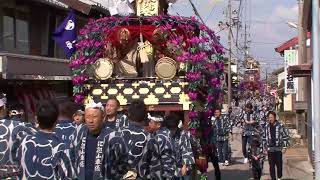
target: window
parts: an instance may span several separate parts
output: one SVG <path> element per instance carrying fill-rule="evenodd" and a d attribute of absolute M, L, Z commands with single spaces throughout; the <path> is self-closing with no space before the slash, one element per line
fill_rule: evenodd
<path fill-rule="evenodd" d="M 16 19 L 16 38 L 16 47 L 18 51 L 24 54 L 29 54 L 29 25 L 27 21 L 19 19 Z"/>
<path fill-rule="evenodd" d="M 63 48 L 58 45 L 58 43 L 55 43 L 55 57 L 57 58 L 66 59 L 66 55 Z M 65 16 L 66 18 L 66 15 L 57 15 L 56 18 L 56 25 L 55 29 L 56 28 L 63 22 Z"/>
<path fill-rule="evenodd" d="M 50 39 L 49 30 L 49 20 L 50 22 L 49 12 L 42 12 L 41 15 L 42 16 L 41 19 L 41 55 L 44 56 L 49 56 L 49 37 Z"/>
<path fill-rule="evenodd" d="M 3 50 L 8 50 L 6 51 L 13 50 L 15 46 L 14 39 L 14 17 L 7 16 L 3 16 L 3 29 L 2 38 Z"/>
<path fill-rule="evenodd" d="M 30 50 L 29 31 L 29 27 L 28 14 L 24 12 L 21 11 L 21 12 L 14 9 L 4 8 L 3 11 L 2 20 L 0 26 L 2 32 L 0 40 L 0 43 L 2 48 L 0 50 L 15 53 L 29 54 Z"/>

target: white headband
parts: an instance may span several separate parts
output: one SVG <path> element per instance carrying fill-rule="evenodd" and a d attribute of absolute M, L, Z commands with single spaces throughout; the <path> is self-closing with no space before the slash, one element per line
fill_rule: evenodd
<path fill-rule="evenodd" d="M 87 104 L 85 108 L 86 109 L 91 108 L 96 109 L 100 109 L 98 110 L 104 111 L 104 108 L 101 102 L 95 103 L 96 102 L 92 102 L 88 104 Z"/>
<path fill-rule="evenodd" d="M 156 122 L 162 122 L 165 120 L 161 117 L 153 117 L 149 114 L 151 113 L 148 113 L 148 119 Z"/>
<path fill-rule="evenodd" d="M 0 99 L 0 107 L 7 105 L 6 104 L 7 99 L 6 98 L 6 94 L 3 94 L 4 97 Z"/>

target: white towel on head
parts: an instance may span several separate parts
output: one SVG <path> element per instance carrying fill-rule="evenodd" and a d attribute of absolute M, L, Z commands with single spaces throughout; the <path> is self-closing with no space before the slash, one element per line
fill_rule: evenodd
<path fill-rule="evenodd" d="M 161 117 L 153 117 L 149 114 L 151 113 L 148 113 L 148 119 L 156 122 L 162 122 L 165 120 Z"/>
<path fill-rule="evenodd" d="M 6 104 L 7 99 L 6 98 L 6 94 L 2 94 L 3 96 L 0 100 L 0 107 L 7 105 Z"/>
<path fill-rule="evenodd" d="M 182 128 L 183 126 L 183 121 L 181 120 L 179 120 L 178 128 Z"/>
<path fill-rule="evenodd" d="M 92 102 L 88 104 L 87 104 L 85 108 L 86 109 L 90 108 L 99 109 L 102 111 L 104 111 L 104 108 L 101 102 L 95 103 L 96 102 Z"/>

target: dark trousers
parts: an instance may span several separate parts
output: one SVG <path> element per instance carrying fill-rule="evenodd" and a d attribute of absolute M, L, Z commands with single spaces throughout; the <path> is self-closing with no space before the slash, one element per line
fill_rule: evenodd
<path fill-rule="evenodd" d="M 248 148 L 247 143 L 249 145 L 251 142 L 252 136 L 242 136 L 242 150 L 244 158 L 248 158 L 248 153 L 247 146 Z"/>
<path fill-rule="evenodd" d="M 260 180 L 260 179 L 262 175 L 262 167 L 263 169 L 262 165 L 263 166 L 262 162 L 263 164 L 263 160 L 261 163 L 261 160 L 256 160 L 252 159 L 252 171 L 254 180 Z"/>
<path fill-rule="evenodd" d="M 280 178 L 282 177 L 282 167 L 283 163 L 282 158 L 282 152 L 280 151 L 276 151 L 274 152 L 268 152 L 268 158 L 270 170 L 270 175 L 272 180 L 277 180 L 275 179 Z M 275 171 L 275 167 L 277 167 L 277 178 L 276 177 Z"/>
<path fill-rule="evenodd" d="M 229 157 L 228 154 L 229 153 L 228 148 L 228 140 L 224 140 L 226 141 L 217 141 L 217 145 L 219 158 L 219 161 L 224 163 L 226 160 L 230 160 L 227 158 Z"/>
<path fill-rule="evenodd" d="M 215 174 L 216 180 L 221 180 L 221 174 L 219 166 L 219 162 L 218 158 L 215 153 L 211 153 L 210 156 L 213 166 L 215 170 Z"/>

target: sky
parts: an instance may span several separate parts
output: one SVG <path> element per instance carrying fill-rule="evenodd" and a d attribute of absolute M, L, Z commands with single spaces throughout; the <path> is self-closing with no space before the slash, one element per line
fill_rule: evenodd
<path fill-rule="evenodd" d="M 246 21 L 250 27 L 249 31 L 250 35 L 249 41 L 251 41 L 250 46 L 249 54 L 253 57 L 261 62 L 264 70 L 266 69 L 270 70 L 282 67 L 284 59 L 274 49 L 283 43 L 298 35 L 297 29 L 289 27 L 287 23 L 288 21 L 297 23 L 298 19 L 298 5 L 297 0 L 242 0 L 243 7 L 246 8 L 246 16 L 241 17 L 243 28 Z M 219 21 L 227 22 L 227 19 L 224 13 L 227 9 L 228 0 L 192 0 L 206 24 L 221 36 L 221 43 L 227 48 L 227 30 L 221 31 L 218 25 Z M 178 14 L 182 16 L 194 16 L 189 0 L 179 0 L 169 8 L 170 14 Z M 232 0 L 232 9 L 238 9 L 240 0 Z M 244 30 L 238 32 L 238 40 L 243 44 Z M 234 47 L 234 54 L 238 59 L 244 56 L 237 53 Z M 232 28 L 235 35 L 236 33 L 236 28 Z M 245 14 L 243 10 L 243 15 Z"/>

